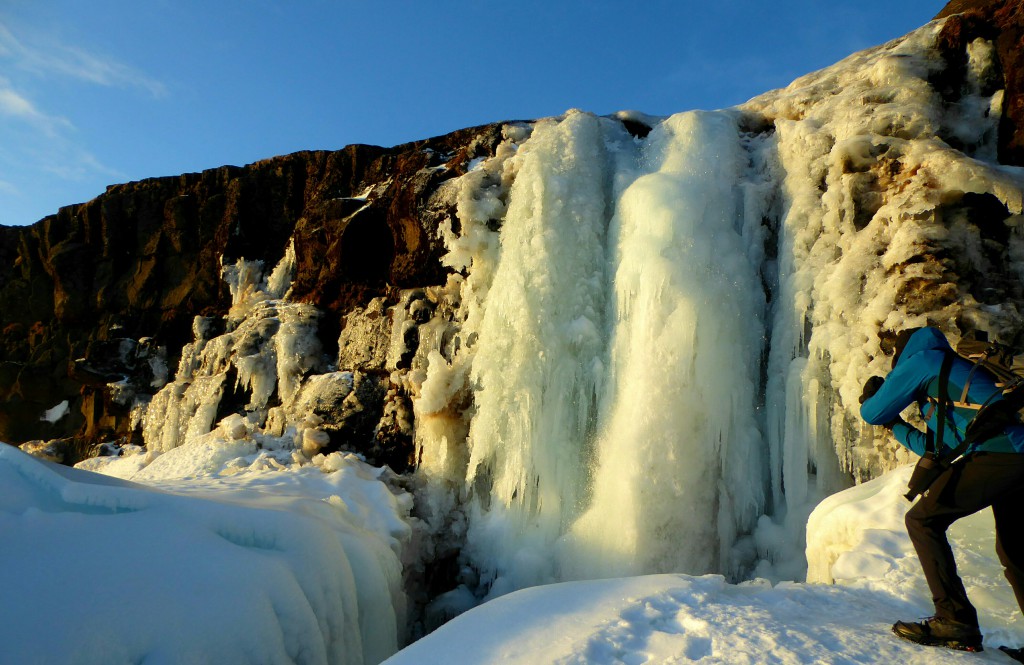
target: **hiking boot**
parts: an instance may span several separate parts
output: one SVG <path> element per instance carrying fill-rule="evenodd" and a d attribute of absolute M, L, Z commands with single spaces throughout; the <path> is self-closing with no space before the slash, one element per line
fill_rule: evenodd
<path fill-rule="evenodd" d="M 1012 648 L 1004 646 L 1001 646 L 1000 649 L 1011 658 L 1019 662 L 1024 663 L 1024 648 Z"/>
<path fill-rule="evenodd" d="M 952 649 L 974 652 L 982 651 L 982 636 L 977 626 L 963 623 L 940 617 L 932 617 L 920 622 L 898 622 L 893 625 L 892 630 L 899 637 L 922 645 L 946 647 Z"/>

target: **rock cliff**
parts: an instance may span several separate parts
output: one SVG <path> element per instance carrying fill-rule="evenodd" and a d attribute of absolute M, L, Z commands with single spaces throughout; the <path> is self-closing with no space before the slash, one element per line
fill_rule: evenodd
<path fill-rule="evenodd" d="M 448 202 L 431 199 L 440 182 L 462 174 L 471 160 L 491 155 L 500 137 L 500 123 L 388 149 L 357 144 L 335 152 L 302 152 L 269 159 L 243 167 L 227 166 L 207 171 L 115 185 L 90 202 L 66 207 L 30 227 L 0 227 L 0 440 L 18 443 L 33 439 L 69 439 L 69 461 L 82 456 L 93 443 L 129 436 L 128 409 L 112 400 L 107 385 L 130 378 L 143 387 L 154 383 L 149 355 L 173 369 L 183 346 L 191 340 L 194 317 L 224 315 L 231 300 L 221 277 L 222 266 L 240 257 L 275 265 L 293 238 L 297 261 L 293 298 L 317 306 L 324 314 L 320 328 L 326 349 L 336 348 L 343 318 L 351 309 L 381 295 L 393 301 L 398 289 L 443 281 L 437 221 L 451 213 Z M 70 404 L 64 416 L 49 423 L 45 412 L 66 400 Z"/>
<path fill-rule="evenodd" d="M 946 83 L 939 88 L 946 97 L 956 95 L 958 88 L 956 79 L 963 76 L 966 63 L 965 48 L 973 39 L 980 37 L 993 41 L 999 58 L 1001 81 L 992 83 L 1002 86 L 1005 93 L 999 139 L 999 161 L 1005 164 L 1024 165 L 1024 5 L 1014 0 L 952 0 L 935 18 L 953 17 L 944 27 L 941 39 L 943 49 L 951 65 Z"/>
<path fill-rule="evenodd" d="M 337 442 L 347 437 L 382 461 L 402 469 L 411 456 L 408 434 L 411 411 L 384 377 L 404 360 L 393 356 L 394 334 L 414 336 L 439 305 L 437 299 L 424 298 L 416 289 L 444 286 L 449 271 L 440 262 L 445 250 L 441 228 L 446 219 L 459 226 L 454 199 L 441 185 L 466 173 L 479 159 L 492 157 L 502 141 L 502 122 L 392 148 L 356 145 L 333 152 L 300 152 L 251 164 L 116 185 L 88 203 L 66 207 L 30 227 L 0 227 L 0 441 L 57 440 L 65 463 L 92 454 L 94 445 L 106 441 L 139 442 L 139 425 L 132 422 L 131 403 L 116 386 L 128 386 L 132 394 L 154 394 L 172 378 L 183 348 L 196 337 L 196 316 L 217 327 L 233 302 L 221 270 L 241 258 L 273 267 L 294 247 L 295 270 L 290 299 L 315 306 L 321 314 L 316 331 L 325 356 L 340 369 L 360 372 L 334 410 L 324 407 L 322 417 L 346 411 L 345 424 L 336 424 Z M 952 0 L 937 18 L 948 17 L 938 41 L 946 65 L 928 81 L 950 107 L 972 86 L 1004 91 L 998 130 L 998 161 L 1024 167 L 1024 9 L 1017 0 Z M 955 275 L 980 303 L 1022 297 L 1019 278 L 1003 264 L 1010 211 L 993 196 L 967 194 L 949 202 L 946 214 L 978 226 L 992 257 L 984 274 L 965 268 Z M 947 307 L 958 295 L 956 288 L 932 289 L 932 282 L 907 280 L 903 298 L 922 311 Z M 886 187 L 899 187 L 899 180 L 879 171 L 862 176 L 871 180 L 859 209 L 866 224 Z M 979 37 L 993 42 L 998 65 L 979 76 L 970 70 L 969 47 Z M 957 258 L 924 250 L 914 262 L 934 262 L 939 272 L 953 274 Z M 642 137 L 651 129 L 632 117 L 622 122 L 632 135 Z M 389 308 L 397 305 L 406 326 L 398 331 Z M 951 135 L 941 137 L 957 149 L 972 150 Z M 413 338 L 398 347 L 414 347 Z"/>

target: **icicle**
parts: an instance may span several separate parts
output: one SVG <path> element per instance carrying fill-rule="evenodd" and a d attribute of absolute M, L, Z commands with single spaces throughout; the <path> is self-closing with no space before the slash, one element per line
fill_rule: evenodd
<path fill-rule="evenodd" d="M 764 303 L 757 268 L 747 256 L 749 239 L 742 237 L 744 205 L 735 187 L 747 163 L 730 114 L 691 113 L 674 116 L 650 133 L 643 158 L 649 172 L 636 180 L 619 198 L 615 221 L 616 243 L 611 364 L 602 414 L 593 503 L 565 541 L 565 566 L 575 578 L 680 570 L 689 572 L 736 571 L 731 548 L 738 534 L 751 528 L 763 505 L 761 437 L 756 418 Z"/>
<path fill-rule="evenodd" d="M 475 415 L 469 433 L 470 457 L 466 484 L 476 496 L 467 549 L 489 569 L 484 573 L 503 580 L 497 588 L 516 588 L 555 579 L 549 550 L 577 513 L 585 474 L 584 450 L 593 427 L 598 389 L 603 377 L 604 343 L 602 337 L 605 291 L 608 164 L 601 121 L 592 115 L 571 111 L 564 120 L 541 122 L 517 154 L 518 170 L 501 234 L 501 257 L 484 305 L 471 380 L 478 386 Z"/>

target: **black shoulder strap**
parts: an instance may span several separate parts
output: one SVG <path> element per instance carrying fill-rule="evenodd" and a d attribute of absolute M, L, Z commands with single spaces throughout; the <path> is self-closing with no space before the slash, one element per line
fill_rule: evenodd
<path fill-rule="evenodd" d="M 944 418 L 946 410 L 948 407 L 948 396 L 946 390 L 946 386 L 948 386 L 948 379 L 952 363 L 952 354 L 948 354 L 944 359 L 942 368 L 940 371 L 940 397 L 945 401 L 940 404 L 940 412 L 938 417 L 939 437 L 938 442 L 941 447 L 942 432 L 944 431 Z M 952 462 L 964 454 L 970 445 L 974 442 L 976 437 L 965 435 L 964 439 L 946 455 L 939 453 L 942 458 L 948 462 Z"/>
<path fill-rule="evenodd" d="M 941 454 L 945 424 L 945 417 L 949 406 L 948 385 L 953 359 L 952 353 L 946 353 L 941 364 L 938 380 L 938 393 L 936 398 L 938 403 L 937 425 L 935 435 L 929 429 L 926 439 L 926 452 Z"/>

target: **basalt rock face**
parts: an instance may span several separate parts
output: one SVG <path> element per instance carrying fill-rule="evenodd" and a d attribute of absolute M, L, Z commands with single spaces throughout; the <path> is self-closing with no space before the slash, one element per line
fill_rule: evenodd
<path fill-rule="evenodd" d="M 131 394 L 152 394 L 173 376 L 182 347 L 193 340 L 195 316 L 221 322 L 232 301 L 220 268 L 241 258 L 274 266 L 292 244 L 296 263 L 290 298 L 314 305 L 321 313 L 318 332 L 326 356 L 338 358 L 339 368 L 358 371 L 360 389 L 323 408 L 325 419 L 334 413 L 361 414 L 339 428 L 339 439 L 353 431 L 400 460 L 406 454 L 411 408 L 385 377 L 405 360 L 387 356 L 395 324 L 389 311 L 413 290 L 446 283 L 440 222 L 460 223 L 451 196 L 441 195 L 443 183 L 466 173 L 473 160 L 492 156 L 503 135 L 501 122 L 393 148 L 356 145 L 337 151 L 300 152 L 241 167 L 227 166 L 203 172 L 116 185 L 92 201 L 68 207 L 30 227 L 0 227 L 0 441 L 65 440 L 72 459 L 87 452 L 90 444 L 138 436 L 130 421 Z M 973 76 L 976 96 L 1004 90 L 997 144 L 1000 163 L 1024 166 L 1024 8 L 1018 0 L 952 0 L 937 18 L 948 17 L 938 41 L 946 63 L 929 83 L 952 108 L 965 97 L 965 81 Z M 1008 211 L 993 195 L 968 194 L 951 199 L 940 212 L 947 220 L 963 219 L 979 227 L 986 253 L 979 261 L 963 262 L 939 249 L 914 259 L 916 275 L 924 262 L 939 279 L 907 279 L 900 288 L 909 309 L 941 310 L 965 293 L 984 304 L 1020 297 L 1024 288 L 1005 264 Z M 882 190 L 893 187 L 899 164 L 879 159 L 878 170 L 848 174 L 864 181 L 856 198 L 854 225 L 863 229 L 883 202 Z M 970 72 L 970 46 L 979 38 L 993 42 L 998 65 L 980 75 Z M 651 128 L 628 118 L 622 122 L 641 141 Z M 951 135 L 938 137 L 968 154 L 974 149 Z M 46 413 L 66 400 L 70 408 L 47 420 Z"/>
<path fill-rule="evenodd" d="M 323 312 L 321 334 L 326 350 L 336 346 L 344 315 L 376 297 L 394 298 L 401 287 L 440 282 L 442 244 L 435 227 L 449 204 L 430 200 L 439 183 L 464 173 L 471 159 L 490 156 L 502 136 L 499 123 L 393 148 L 356 145 L 337 151 L 300 152 L 241 167 L 227 166 L 202 172 L 115 185 L 90 202 L 65 208 L 30 227 L 0 227 L 0 441 L 15 442 L 73 437 L 87 444 L 129 436 L 128 405 L 118 403 L 108 385 L 123 381 L 154 392 L 174 369 L 182 346 L 192 340 L 193 319 L 198 315 L 221 317 L 230 305 L 228 289 L 221 277 L 221 265 L 242 258 L 274 266 L 293 240 L 297 260 L 292 299 L 313 304 Z M 65 400 L 71 405 L 67 413 L 52 423 L 44 418 L 46 411 Z"/>
<path fill-rule="evenodd" d="M 1024 166 L 1024 4 L 1017 0 L 952 0 L 935 18 L 949 18 L 943 29 L 939 43 L 953 66 L 946 69 L 952 74 L 963 70 L 966 64 L 965 47 L 979 37 L 993 41 L 1000 61 L 1002 80 L 996 78 L 990 83 L 1005 91 L 999 135 L 999 159 L 1001 163 Z M 939 89 L 947 96 L 956 94 L 954 85 Z"/>

